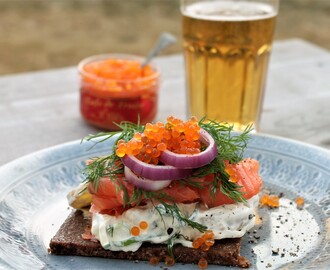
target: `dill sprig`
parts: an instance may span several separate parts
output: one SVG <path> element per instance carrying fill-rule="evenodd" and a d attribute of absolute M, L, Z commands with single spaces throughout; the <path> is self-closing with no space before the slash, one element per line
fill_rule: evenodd
<path fill-rule="evenodd" d="M 106 156 L 102 157 L 92 158 L 92 162 L 91 162 L 84 168 L 83 172 L 86 176 L 84 182 L 91 183 L 93 184 L 93 187 L 96 192 L 99 186 L 99 182 L 102 177 L 107 177 L 114 182 L 117 182 L 118 175 L 123 175 L 124 171 L 124 167 L 119 157 L 118 157 L 114 154 L 113 154 Z"/>
<path fill-rule="evenodd" d="M 242 193 L 238 190 L 242 187 L 229 180 L 230 176 L 225 170 L 225 166 L 224 161 L 227 161 L 231 163 L 236 163 L 242 160 L 244 151 L 250 138 L 249 133 L 252 129 L 252 126 L 247 126 L 245 130 L 241 133 L 234 133 L 233 126 L 210 120 L 205 121 L 205 117 L 199 123 L 200 127 L 206 130 L 214 139 L 218 150 L 218 154 L 212 162 L 198 169 L 194 173 L 194 178 L 200 178 L 212 174 L 214 175 L 214 180 L 209 186 L 211 197 L 214 199 L 216 195 L 219 191 L 236 202 L 244 202 L 246 201 Z"/>
<path fill-rule="evenodd" d="M 176 199 L 163 192 L 159 191 L 148 191 L 140 189 L 135 187 L 132 195 L 130 199 L 124 199 L 124 204 L 127 205 L 133 204 L 134 205 L 140 205 L 143 200 L 147 200 L 151 202 L 156 210 L 160 215 L 163 220 L 162 215 L 166 213 L 170 215 L 174 218 L 187 225 L 194 229 L 196 229 L 204 233 L 207 229 L 207 227 L 197 222 L 191 220 L 182 213 L 178 206 L 174 202 Z"/>
<path fill-rule="evenodd" d="M 131 204 L 140 205 L 143 200 L 149 200 L 153 202 L 159 202 L 172 201 L 172 202 L 176 199 L 163 192 L 159 191 L 148 191 L 135 187 L 134 186 L 134 190 L 132 196 L 126 200 L 124 199 L 124 203 L 128 205 Z"/>
<path fill-rule="evenodd" d="M 167 249 L 169 256 L 173 258 L 173 259 L 175 258 L 174 255 L 173 250 L 175 239 L 177 239 L 179 237 L 178 234 L 175 234 L 173 235 L 168 239 L 167 244 Z"/>
<path fill-rule="evenodd" d="M 187 217 L 183 214 L 182 213 L 177 205 L 178 204 L 172 203 L 174 204 L 167 203 L 163 201 L 162 201 L 160 205 L 161 206 L 155 206 L 157 207 L 160 213 L 162 210 L 163 209 L 159 208 L 163 206 L 166 213 L 176 218 L 180 221 L 186 225 L 192 227 L 190 228 L 196 229 L 201 232 L 205 232 L 207 230 L 207 226 L 201 224 L 197 222 L 193 221 Z"/>
<path fill-rule="evenodd" d="M 242 160 L 243 154 L 248 142 L 250 138 L 249 134 L 252 129 L 252 125 L 248 125 L 242 133 L 236 133 L 233 129 L 233 125 L 229 125 L 211 120 L 206 120 L 204 117 L 199 123 L 200 127 L 207 131 L 214 139 L 218 149 L 218 157 L 223 160 L 227 160 L 231 163 L 236 163 Z"/>
<path fill-rule="evenodd" d="M 182 234 L 178 232 L 178 233 L 173 234 L 168 240 L 167 243 L 167 249 L 169 256 L 173 258 L 174 260 L 175 258 L 173 250 L 175 242 L 175 240 L 181 238 L 181 237 L 184 238 L 186 237 Z"/>
<path fill-rule="evenodd" d="M 124 173 L 124 167 L 122 163 L 120 158 L 115 154 L 116 145 L 119 140 L 125 140 L 126 142 L 133 138 L 134 134 L 137 132 L 143 132 L 144 126 L 140 125 L 139 122 L 136 124 L 129 122 L 122 122 L 119 124 L 115 124 L 119 127 L 120 131 L 105 132 L 101 132 L 95 135 L 91 134 L 82 139 L 93 143 L 93 147 L 98 144 L 106 141 L 118 135 L 117 139 L 114 141 L 111 154 L 106 156 L 100 157 L 92 158 L 92 162 L 86 166 L 84 170 L 84 174 L 86 175 L 85 182 L 89 182 L 93 183 L 94 190 L 97 190 L 99 183 L 100 178 L 107 176 L 113 181 L 118 183 L 117 176 Z M 125 188 L 122 184 L 120 188 Z M 125 190 L 124 193 L 125 196 Z"/>
<path fill-rule="evenodd" d="M 118 137 L 115 141 L 113 147 L 114 150 L 116 147 L 116 143 L 120 140 L 128 141 L 133 138 L 134 134 L 137 132 L 143 132 L 145 127 L 138 122 L 137 124 L 125 121 L 119 124 L 115 124 L 119 127 L 119 131 L 101 132 L 95 135 L 91 134 L 82 139 L 82 141 L 90 141 L 94 143 L 93 147 L 97 144 L 101 143 L 110 139 L 117 135 L 118 135 Z"/>

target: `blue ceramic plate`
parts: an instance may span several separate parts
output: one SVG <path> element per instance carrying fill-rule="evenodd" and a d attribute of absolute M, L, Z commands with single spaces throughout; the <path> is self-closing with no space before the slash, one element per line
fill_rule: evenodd
<path fill-rule="evenodd" d="M 328 269 L 330 261 L 330 153 L 322 149 L 290 140 L 260 135 L 253 135 L 245 155 L 260 160 L 260 171 L 264 181 L 264 189 L 276 194 L 282 193 L 280 209 L 260 209 L 261 223 L 244 237 L 241 253 L 252 261 L 252 269 Z M 151 266 L 146 262 L 134 262 L 93 258 L 59 256 L 49 255 L 47 251 L 49 241 L 71 210 L 67 207 L 66 196 L 68 191 L 82 181 L 83 177 L 81 173 L 85 160 L 91 157 L 107 153 L 112 145 L 112 140 L 90 149 L 91 144 L 75 141 L 44 150 L 21 158 L 0 168 L 0 269 L 133 269 L 160 269 L 166 267 L 161 264 L 155 267 Z M 302 210 L 298 210 L 294 201 L 297 196 L 305 197 L 305 204 Z M 177 264 L 171 269 L 198 269 L 197 266 Z M 207 269 L 229 269 L 221 266 L 211 266 Z"/>

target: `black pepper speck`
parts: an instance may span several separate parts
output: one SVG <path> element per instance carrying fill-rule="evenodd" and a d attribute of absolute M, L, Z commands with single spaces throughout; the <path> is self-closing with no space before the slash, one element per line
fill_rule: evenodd
<path fill-rule="evenodd" d="M 172 234 L 173 230 L 173 228 L 169 228 L 168 227 L 167 232 L 168 235 Z"/>

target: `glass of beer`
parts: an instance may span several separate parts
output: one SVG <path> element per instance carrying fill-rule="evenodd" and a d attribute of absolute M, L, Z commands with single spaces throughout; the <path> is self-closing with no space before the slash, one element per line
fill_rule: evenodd
<path fill-rule="evenodd" d="M 188 114 L 201 118 L 224 122 L 234 126 L 234 130 L 243 130 L 249 125 L 253 125 L 255 131 L 259 130 L 259 122 L 262 106 L 268 63 L 271 50 L 276 17 L 278 12 L 278 0 L 181 0 L 181 10 L 183 17 L 183 34 L 188 106 Z"/>

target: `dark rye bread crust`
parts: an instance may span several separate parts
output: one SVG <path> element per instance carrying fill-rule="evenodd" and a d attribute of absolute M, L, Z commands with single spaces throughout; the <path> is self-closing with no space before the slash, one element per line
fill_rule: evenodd
<path fill-rule="evenodd" d="M 113 251 L 103 249 L 99 242 L 84 240 L 81 235 L 84 233 L 86 228 L 91 225 L 90 219 L 84 219 L 82 212 L 78 210 L 71 214 L 62 225 L 54 237 L 50 240 L 50 253 L 56 255 L 72 255 L 79 256 L 100 257 L 113 259 L 134 260 L 143 260 L 148 261 L 152 256 L 156 256 L 163 260 L 168 253 L 166 245 L 145 243 L 135 252 Z M 227 239 L 216 241 L 215 245 L 211 247 L 210 251 L 205 252 L 199 249 L 188 248 L 178 244 L 174 246 L 173 251 L 176 261 L 182 263 L 197 264 L 200 258 L 205 258 L 209 264 L 225 265 L 230 266 L 238 266 L 244 268 L 250 267 L 250 262 L 244 257 L 240 256 L 240 238 L 235 238 L 233 239 Z"/>

